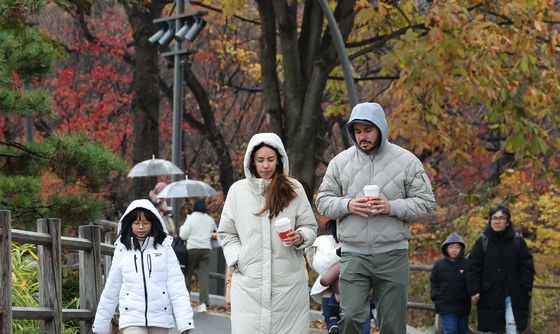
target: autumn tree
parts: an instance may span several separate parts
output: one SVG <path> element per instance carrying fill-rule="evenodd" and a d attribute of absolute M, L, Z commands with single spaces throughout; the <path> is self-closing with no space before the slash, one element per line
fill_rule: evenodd
<path fill-rule="evenodd" d="M 157 18 L 174 14 L 170 1 L 139 2 L 135 1 L 109 1 L 103 6 L 93 3 L 91 7 L 77 7 L 72 12 L 72 18 L 61 24 L 52 20 L 45 20 L 44 28 L 63 41 L 66 49 L 77 59 L 92 58 L 93 62 L 78 63 L 67 62 L 68 67 L 63 71 L 55 83 L 57 93 L 62 95 L 58 118 L 69 124 L 66 117 L 61 117 L 69 104 L 80 101 L 81 114 L 72 108 L 72 114 L 83 120 L 76 127 L 87 127 L 87 119 L 95 122 L 112 118 L 114 125 L 111 130 L 105 126 L 105 137 L 115 144 L 121 142 L 121 153 L 126 152 L 125 143 L 132 146 L 132 164 L 147 159 L 153 154 L 163 158 L 170 155 L 171 137 L 172 74 L 168 67 L 169 61 L 159 56 L 157 45 L 149 43 L 148 38 L 159 28 L 152 21 Z M 208 50 L 202 50 L 189 60 L 184 72 L 186 87 L 184 122 L 184 166 L 187 172 L 197 173 L 201 164 L 217 166 L 216 181 L 225 192 L 235 180 L 233 165 L 226 139 L 217 123 L 216 105 L 211 103 L 212 97 L 208 92 L 209 80 L 199 78 L 201 71 L 192 69 L 215 62 L 215 57 L 206 57 Z M 143 196 L 153 184 L 154 179 L 142 179 L 135 182 L 134 197 Z M 99 95 L 92 100 L 92 94 L 99 90 L 100 80 L 106 80 L 110 90 L 103 94 L 103 100 Z M 205 156 L 209 161 L 193 165 L 201 149 L 215 153 Z M 201 135 L 207 144 L 195 147 L 188 144 L 194 133 L 186 133 L 193 130 L 197 132 L 193 141 L 197 143 Z M 104 103 L 108 95 L 116 95 L 110 99 L 114 103 Z M 123 126 L 125 131 L 121 132 L 121 140 L 115 140 Z M 204 45 L 201 37 L 195 46 Z M 89 133 L 103 133 L 90 128 Z M 161 101 L 160 94 L 168 99 Z M 82 89 L 91 85 L 92 89 Z"/>
<path fill-rule="evenodd" d="M 22 143 L 22 131 L 17 131 L 17 125 L 26 115 L 46 116 L 50 110 L 51 98 L 47 91 L 41 87 L 43 80 L 52 68 L 54 58 L 60 51 L 54 41 L 42 33 L 28 22 L 44 3 L 40 1 L 16 1 L 0 1 L 0 96 L 0 115 L 2 126 L 0 137 L 0 187 L 1 207 L 12 211 L 12 216 L 18 225 L 32 224 L 33 220 L 40 217 L 60 217 L 68 223 L 84 223 L 88 220 L 99 216 L 104 206 L 103 201 L 97 200 L 90 194 L 98 190 L 116 172 L 122 172 L 124 168 L 123 162 L 101 145 L 94 142 L 83 134 L 69 135 L 52 133 L 44 137 L 40 136 L 35 137 L 36 142 Z M 48 187 L 53 179 L 57 179 L 67 186 L 68 191 L 56 192 L 49 191 Z"/>
<path fill-rule="evenodd" d="M 454 1 L 437 2 L 421 1 L 331 1 L 330 4 L 347 47 L 362 101 L 374 100 L 382 103 L 388 112 L 391 125 L 391 138 L 413 151 L 432 169 L 432 177 L 437 177 L 438 162 L 442 160 L 463 163 L 477 157 L 490 162 L 494 167 L 482 180 L 485 185 L 495 185 L 506 168 L 530 168 L 535 172 L 552 177 L 558 172 L 558 161 L 548 153 L 559 147 L 555 137 L 558 114 L 553 112 L 558 107 L 558 67 L 556 63 L 557 9 L 548 1 Z M 314 185 L 313 176 L 320 160 L 321 148 L 319 131 L 326 115 L 348 115 L 349 108 L 342 84 L 339 63 L 322 11 L 317 1 L 236 1 L 223 4 L 228 15 L 250 13 L 254 7 L 258 9 L 261 29 L 260 48 L 264 110 L 270 115 L 269 128 L 283 135 L 290 155 L 293 173 L 309 185 Z"/>

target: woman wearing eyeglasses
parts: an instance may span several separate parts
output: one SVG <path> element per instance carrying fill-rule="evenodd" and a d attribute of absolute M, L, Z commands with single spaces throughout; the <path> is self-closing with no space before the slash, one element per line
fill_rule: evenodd
<path fill-rule="evenodd" d="M 516 233 L 512 225 L 510 210 L 504 206 L 499 205 L 490 209 L 488 217 L 489 222 L 482 235 L 475 243 L 469 257 L 471 263 L 468 270 L 467 279 L 467 286 L 473 302 L 477 303 L 478 323 L 478 330 L 484 332 L 515 334 L 523 332 L 528 326 L 530 313 L 529 304 L 535 273 L 533 259 L 524 239 Z"/>

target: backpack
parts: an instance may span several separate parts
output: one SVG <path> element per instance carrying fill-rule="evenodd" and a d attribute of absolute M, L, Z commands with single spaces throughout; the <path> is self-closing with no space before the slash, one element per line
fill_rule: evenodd
<path fill-rule="evenodd" d="M 187 268 L 187 250 L 185 241 L 184 241 L 177 236 L 173 238 L 172 247 L 174 251 L 179 262 L 180 267 L 183 272 L 186 272 Z"/>
<path fill-rule="evenodd" d="M 488 238 L 486 235 L 482 235 L 482 245 L 483 251 L 485 254 L 488 246 Z M 517 249 L 520 249 L 521 247 L 521 236 L 517 234 L 515 234 L 514 241 L 514 243 Z"/>

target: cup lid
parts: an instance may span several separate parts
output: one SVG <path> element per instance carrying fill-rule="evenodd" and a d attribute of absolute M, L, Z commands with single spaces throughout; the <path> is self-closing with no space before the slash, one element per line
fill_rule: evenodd
<path fill-rule="evenodd" d="M 291 222 L 289 218 L 285 217 L 283 217 L 278 219 L 273 223 L 278 225 L 283 224 L 289 224 Z"/>

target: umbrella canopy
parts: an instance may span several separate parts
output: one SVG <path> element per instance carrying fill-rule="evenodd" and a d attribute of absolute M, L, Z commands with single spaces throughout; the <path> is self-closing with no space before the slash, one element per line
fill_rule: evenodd
<path fill-rule="evenodd" d="M 171 183 L 164 188 L 157 196 L 159 198 L 181 198 L 196 197 L 213 196 L 219 193 L 209 185 L 201 181 L 192 180 L 188 179 Z"/>
<path fill-rule="evenodd" d="M 156 159 L 154 155 L 152 155 L 152 159 L 145 160 L 137 164 L 132 168 L 128 174 L 128 177 L 132 178 L 135 177 L 143 177 L 163 175 L 179 174 L 183 174 L 180 168 L 170 161 L 161 159 Z"/>

